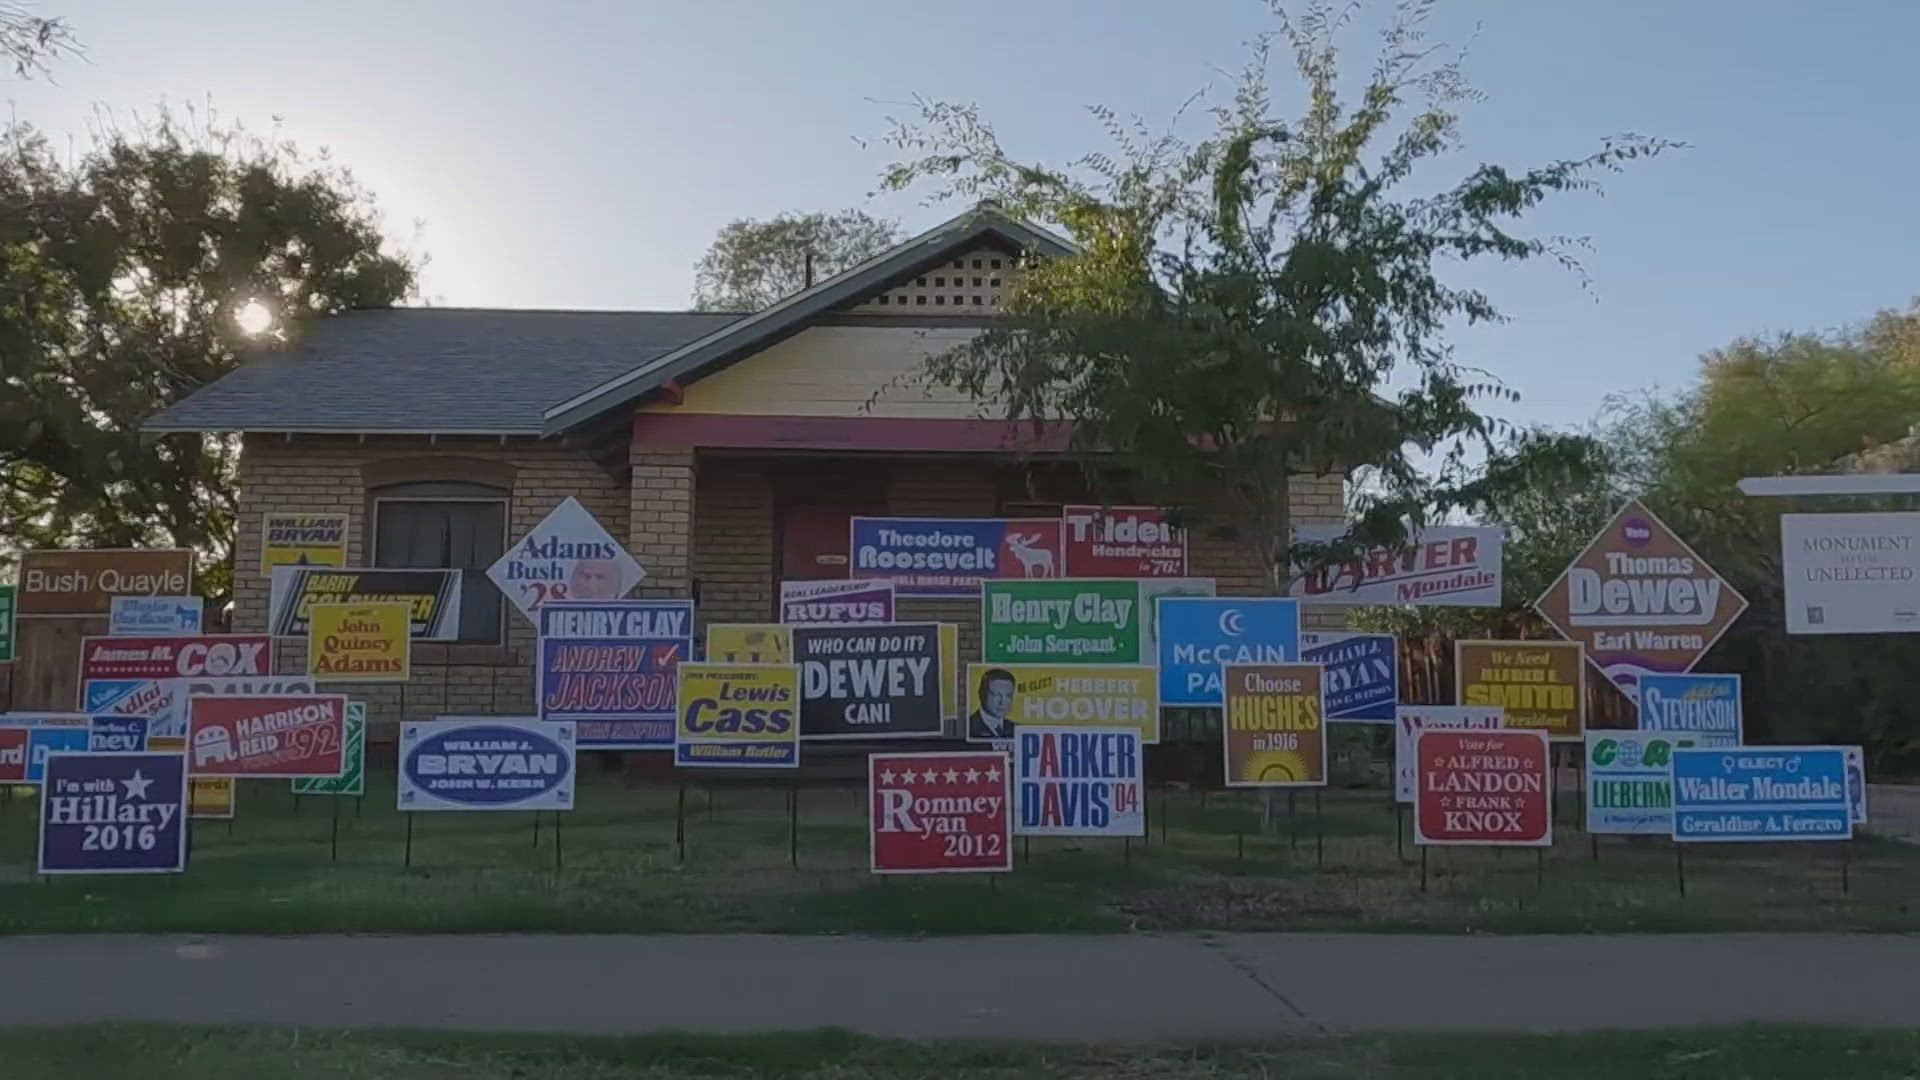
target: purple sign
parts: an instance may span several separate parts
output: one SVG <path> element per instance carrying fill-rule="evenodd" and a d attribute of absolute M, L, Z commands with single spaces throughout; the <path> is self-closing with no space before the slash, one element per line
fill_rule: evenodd
<path fill-rule="evenodd" d="M 781 584 L 781 622 L 787 624 L 892 623 L 895 615 L 895 588 L 892 582 L 829 580 L 825 581 L 786 581 Z"/>
<path fill-rule="evenodd" d="M 180 872 L 186 864 L 185 826 L 186 766 L 183 753 L 54 753 L 47 759 L 42 787 L 39 872 L 43 874 L 91 873 L 108 874 Z"/>

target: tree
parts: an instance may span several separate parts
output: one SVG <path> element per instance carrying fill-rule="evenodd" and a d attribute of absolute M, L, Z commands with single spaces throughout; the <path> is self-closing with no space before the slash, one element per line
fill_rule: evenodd
<path fill-rule="evenodd" d="M 709 311 L 758 311 L 821 280 L 838 274 L 889 249 L 902 239 L 898 223 L 851 209 L 833 213 L 784 213 L 766 221 L 739 219 L 724 226 L 696 267 L 694 308 Z"/>
<path fill-rule="evenodd" d="M 303 158 L 295 148 L 205 121 L 192 130 L 165 114 L 142 132 L 105 132 L 76 161 L 63 161 L 39 132 L 19 124 L 0 134 L 0 480 L 1 543 L 21 547 L 87 544 L 106 546 L 176 545 L 200 549 L 206 595 L 224 598 L 233 524 L 235 443 L 221 437 L 173 436 L 143 446 L 138 430 L 145 417 L 233 369 L 249 354 L 293 341 L 317 317 L 351 308 L 389 306 L 413 291 L 416 264 L 385 244 L 371 199 L 337 167 Z M 248 338 L 234 316 L 249 303 L 274 313 L 275 328 L 262 338 Z"/>
<path fill-rule="evenodd" d="M 0 57 L 13 66 L 17 75 L 25 77 L 47 73 L 47 62 L 56 56 L 78 52 L 78 44 L 67 23 L 61 19 L 34 16 L 22 6 L 0 0 Z"/>
<path fill-rule="evenodd" d="M 1563 243 L 1517 235 L 1517 224 L 1548 195 L 1593 188 L 1593 176 L 1666 148 L 1662 141 L 1624 135 L 1589 155 L 1516 171 L 1485 163 L 1453 182 L 1438 182 L 1421 167 L 1461 147 L 1455 106 L 1470 95 L 1455 64 L 1435 64 L 1420 32 L 1427 4 L 1402 6 L 1384 38 L 1381 60 L 1355 101 L 1342 96 L 1335 43 L 1345 17 L 1317 2 L 1296 20 L 1277 13 L 1305 89 L 1306 109 L 1293 121 L 1275 117 L 1268 82 L 1270 40 L 1261 41 L 1232 101 L 1214 110 L 1214 132 L 1197 143 L 1147 133 L 1094 109 L 1120 148 L 1059 168 L 1014 160 L 973 106 L 920 100 L 915 120 L 896 123 L 890 142 L 906 156 L 882 177 L 887 190 L 934 182 L 937 197 L 986 198 L 1015 213 L 1065 229 L 1078 253 L 1025 265 L 1010 291 L 1005 323 L 929 360 L 926 378 L 982 399 L 1016 422 L 1070 421 L 1072 447 L 1089 465 L 1120 466 L 1151 498 L 1198 516 L 1213 510 L 1202 493 L 1225 493 L 1225 514 L 1259 554 L 1276 591 L 1284 591 L 1296 564 L 1349 553 L 1291 544 L 1291 477 L 1355 470 L 1356 542 L 1396 543 L 1426 520 L 1482 505 L 1503 485 L 1578 465 L 1585 447 L 1547 435 L 1524 441 L 1520 456 L 1500 456 L 1504 425 L 1477 410 L 1476 401 L 1514 397 L 1494 380 L 1453 363 L 1444 331 L 1502 317 L 1489 296 L 1442 280 L 1445 267 L 1476 258 L 1572 262 Z M 1489 453 L 1495 468 L 1474 468 Z"/>

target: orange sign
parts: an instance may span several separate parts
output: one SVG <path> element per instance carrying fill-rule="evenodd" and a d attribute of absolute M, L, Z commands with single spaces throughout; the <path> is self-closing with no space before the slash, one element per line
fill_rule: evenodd
<path fill-rule="evenodd" d="M 1687 672 L 1745 609 L 1748 602 L 1657 517 L 1636 500 L 1629 502 L 1535 603 L 1535 609 L 1565 637 L 1585 646 L 1587 658 L 1612 685 L 1636 700 L 1641 675 Z"/>
<path fill-rule="evenodd" d="M 1456 669 L 1456 704 L 1468 706 L 1499 706 L 1505 709 L 1505 724 L 1508 728 L 1545 730 L 1553 740 L 1580 740 L 1584 738 L 1585 702 L 1584 681 L 1585 667 L 1580 644 L 1571 641 L 1457 641 L 1455 647 Z"/>
<path fill-rule="evenodd" d="M 185 596 L 191 592 L 192 552 L 186 549 L 31 550 L 21 555 L 17 612 L 18 617 L 108 615 L 113 596 Z"/>

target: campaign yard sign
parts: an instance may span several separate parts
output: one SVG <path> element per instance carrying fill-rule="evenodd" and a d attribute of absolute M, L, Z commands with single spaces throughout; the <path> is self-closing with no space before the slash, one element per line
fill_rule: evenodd
<path fill-rule="evenodd" d="M 204 601 L 196 596 L 116 596 L 111 598 L 109 634 L 113 636 L 164 636 L 197 635 L 203 631 Z"/>
<path fill-rule="evenodd" d="M 1455 641 L 1455 679 L 1457 704 L 1503 708 L 1507 727 L 1545 730 L 1554 740 L 1579 742 L 1585 727 L 1585 667 L 1579 642 L 1545 641 Z"/>
<path fill-rule="evenodd" d="M 338 777 L 344 770 L 344 737 L 346 697 L 338 695 L 295 695 L 213 696 L 195 695 L 189 698 L 189 772 L 202 776 Z"/>
<path fill-rule="evenodd" d="M 20 617 L 109 615 L 113 596 L 185 595 L 190 590 L 193 552 L 188 549 L 44 549 L 24 552 L 20 558 L 16 614 Z"/>
<path fill-rule="evenodd" d="M 589 749 L 628 748 L 665 748 L 673 746 L 676 691 L 675 667 L 693 656 L 693 603 L 689 600 L 641 600 L 569 601 L 551 600 L 539 609 L 538 714 L 542 720 L 575 722 L 578 745 Z"/>
<path fill-rule="evenodd" d="M 983 581 L 1001 578 L 1049 578 L 1062 576 L 1061 522 L 1050 519 L 855 517 L 850 519 L 849 579 L 892 581 L 899 596 L 977 596 Z"/>
<path fill-rule="evenodd" d="M 1395 797 L 1398 803 L 1414 802 L 1418 780 L 1415 742 L 1421 731 L 1456 729 L 1487 730 L 1504 728 L 1504 711 L 1498 707 L 1489 708 L 1457 706 L 1407 705 L 1396 709 L 1395 765 L 1396 769 Z"/>
<path fill-rule="evenodd" d="M 234 779 L 227 777 L 203 777 L 189 776 L 188 817 L 196 819 L 233 819 L 236 813 L 236 785 Z"/>
<path fill-rule="evenodd" d="M 409 681 L 410 669 L 409 605 L 399 602 L 316 604 L 309 607 L 308 673 L 317 679 L 371 683 Z"/>
<path fill-rule="evenodd" d="M 487 575 L 518 609 L 531 618 L 546 602 L 560 600 L 611 600 L 623 597 L 646 576 L 643 568 L 574 497 L 569 496 L 488 568 Z"/>
<path fill-rule="evenodd" d="M 916 736 L 938 737 L 943 728 L 939 626 L 932 623 L 795 626 L 792 637 L 793 659 L 799 666 L 801 682 L 800 731 L 802 738 L 831 739 Z"/>
<path fill-rule="evenodd" d="M 708 662 L 742 663 L 792 663 L 792 630 L 791 626 L 772 624 L 708 624 L 704 658 Z"/>
<path fill-rule="evenodd" d="M 1504 531 L 1496 527 L 1445 527 L 1424 528 L 1410 536 L 1405 547 L 1372 547 L 1359 549 L 1354 557 L 1298 568 L 1289 593 L 1310 605 L 1394 605 L 1500 607 Z M 1306 544 L 1333 544 L 1347 534 L 1345 525 L 1301 525 L 1294 529 L 1296 541 Z"/>
<path fill-rule="evenodd" d="M 82 693 L 81 707 L 89 713 L 140 716 L 150 719 L 150 736 L 176 738 L 186 735 L 186 700 L 194 682 L 265 676 L 272 668 L 271 637 L 262 635 L 91 637 L 82 639 L 80 677 Z"/>
<path fill-rule="evenodd" d="M 1274 787 L 1325 786 L 1327 777 L 1327 743 L 1323 699 L 1323 670 L 1319 664 L 1227 664 L 1223 669 L 1225 696 L 1225 725 L 1223 747 L 1225 782 L 1229 787 Z"/>
<path fill-rule="evenodd" d="M 1743 740 L 1743 728 L 1740 675 L 1731 674 L 1690 674 L 1645 675 L 1641 678 L 1638 705 L 1639 729 L 1646 732 L 1661 732 L 1690 739 L 1695 746 L 1710 747 L 1739 746 Z"/>
<path fill-rule="evenodd" d="M 1012 867 L 1009 758 L 1000 752 L 879 753 L 869 754 L 870 869 L 877 874 L 1011 871 Z"/>
<path fill-rule="evenodd" d="M 992 581 L 982 584 L 981 600 L 983 620 L 982 660 L 991 663 L 1134 663 L 1140 662 L 1140 588 L 1137 580 L 1064 579 L 1047 581 Z"/>
<path fill-rule="evenodd" d="M 781 620 L 783 624 L 825 623 L 829 624 L 891 622 L 895 620 L 895 588 L 891 581 L 802 580 L 781 582 Z"/>
<path fill-rule="evenodd" d="M 0 723 L 0 783 L 26 781 L 29 761 L 30 728 L 23 725 L 9 725 Z M 0 714 L 0 721 L 4 721 L 4 714 Z"/>
<path fill-rule="evenodd" d="M 1550 742 L 1544 732 L 1506 729 L 1497 731 L 1429 730 L 1421 732 L 1414 743 L 1419 781 L 1414 815 L 1416 844 L 1444 846 L 1552 846 Z"/>
<path fill-rule="evenodd" d="M 111 753 L 57 753 L 48 758 L 42 792 L 38 868 L 41 874 L 116 874 L 180 872 L 186 866 L 186 766 L 181 753 L 115 752 Z"/>
<path fill-rule="evenodd" d="M 403 722 L 399 747 L 398 808 L 402 811 L 570 810 L 574 806 L 576 746 L 574 724 L 533 718 L 489 718 Z"/>
<path fill-rule="evenodd" d="M 1396 637 L 1382 634 L 1306 633 L 1302 634 L 1302 660 L 1325 667 L 1325 701 L 1328 721 L 1394 723 L 1399 696 L 1399 667 Z"/>
<path fill-rule="evenodd" d="M 1014 834 L 1036 836 L 1144 836 L 1146 832 L 1141 732 L 1133 728 L 1082 728 L 1039 725 L 1021 728 L 1014 742 L 1017 814 L 1013 827 Z"/>
<path fill-rule="evenodd" d="M 87 752 L 143 752 L 148 750 L 148 723 L 145 718 L 118 716 L 92 716 L 90 722 Z"/>
<path fill-rule="evenodd" d="M 366 727 L 366 702 L 351 700 L 347 702 L 344 733 L 345 745 L 343 753 L 344 769 L 338 777 L 312 777 L 291 779 L 290 783 L 292 795 L 360 796 L 364 793 L 365 783 Z"/>
<path fill-rule="evenodd" d="M 1535 603 L 1534 608 L 1565 637 L 1584 646 L 1587 660 L 1614 686 L 1631 698 L 1639 692 L 1639 680 L 1649 674 L 1687 672 L 1747 607 L 1747 601 L 1667 526 L 1636 500 L 1630 500 Z"/>
<path fill-rule="evenodd" d="M 1171 525 L 1167 510 L 1151 507 L 1066 506 L 1062 512 L 1064 577 L 1122 578 L 1185 577 L 1188 573 L 1188 543 L 1186 530 Z"/>
<path fill-rule="evenodd" d="M 1624 730 L 1595 730 L 1586 732 L 1587 781 L 1585 827 L 1589 833 L 1670 835 L 1672 831 L 1673 799 L 1672 751 L 1694 745 L 1692 738 L 1656 732 Z"/>
<path fill-rule="evenodd" d="M 10 662 L 15 659 L 16 649 L 16 627 L 17 593 L 16 586 L 9 584 L 0 584 L 0 663 Z"/>
<path fill-rule="evenodd" d="M 348 542 L 348 514 L 269 513 L 262 516 L 262 534 L 260 574 L 270 576 L 274 567 L 282 565 L 306 565 L 336 567 L 345 565 Z"/>
<path fill-rule="evenodd" d="M 675 763 L 680 766 L 752 768 L 799 766 L 799 666 L 791 664 L 734 664 L 685 661 L 677 666 L 678 712 L 675 735 Z"/>
<path fill-rule="evenodd" d="M 282 564 L 272 569 L 269 596 L 269 630 L 273 636 L 304 637 L 310 633 L 309 610 L 313 604 L 344 603 L 404 602 L 409 605 L 409 633 L 416 640 L 457 641 L 460 621 L 462 570 L 407 568 L 337 568 Z"/>
<path fill-rule="evenodd" d="M 1013 738 L 1022 725 L 1129 727 L 1139 730 L 1145 743 L 1160 741 L 1159 703 L 1155 669 L 1146 665 L 1091 665 L 971 664 L 966 671 L 969 694 L 966 739 L 977 742 L 996 742 Z"/>
<path fill-rule="evenodd" d="M 1920 511 L 1822 514 L 1785 514 L 1781 516 L 1781 547 L 1785 621 L 1788 634 L 1805 635 L 1920 632 Z"/>
<path fill-rule="evenodd" d="M 1672 838 L 1677 842 L 1747 842 L 1851 839 L 1853 822 L 1848 787 L 1846 747 L 1745 746 L 1741 747 L 1675 749 L 1672 764 L 1674 795 Z"/>
<path fill-rule="evenodd" d="M 1160 689 L 1161 702 L 1166 705 L 1222 705 L 1223 698 L 1221 667 L 1226 664 L 1291 663 L 1301 659 L 1298 601 L 1290 598 L 1242 597 L 1163 597 L 1158 601 Z"/>

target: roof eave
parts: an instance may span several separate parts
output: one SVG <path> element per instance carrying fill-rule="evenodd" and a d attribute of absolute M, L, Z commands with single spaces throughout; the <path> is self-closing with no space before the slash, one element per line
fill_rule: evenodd
<path fill-rule="evenodd" d="M 711 363 L 756 348 L 798 329 L 802 324 L 886 282 L 943 252 L 995 235 L 1012 246 L 1056 256 L 1070 254 L 1074 249 L 1062 239 L 987 207 L 978 207 L 828 280 L 716 331 L 547 409 L 543 415 L 545 434 L 558 434 L 614 408 L 630 404 L 670 380 L 680 379 Z"/>

